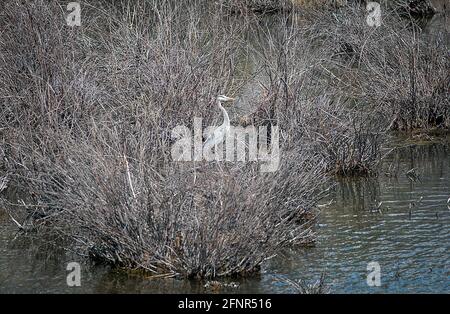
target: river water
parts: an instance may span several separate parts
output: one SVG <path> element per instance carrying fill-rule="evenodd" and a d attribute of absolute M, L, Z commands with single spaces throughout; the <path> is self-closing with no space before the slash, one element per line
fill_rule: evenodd
<path fill-rule="evenodd" d="M 256 293 L 288 293 L 294 291 L 282 278 L 301 279 L 310 282 L 317 280 L 323 272 L 326 281 L 333 293 L 407 293 L 411 292 L 450 293 L 450 209 L 447 205 L 447 200 L 450 196 L 450 138 L 434 144 L 422 145 L 411 144 L 396 150 L 383 162 L 381 174 L 375 178 L 337 181 L 329 199 L 334 203 L 322 209 L 317 224 L 318 241 L 315 247 L 289 249 L 265 264 L 260 277 L 242 280 L 238 289 L 222 292 Z M 8 215 L 2 212 L 0 216 L 0 293 L 197 293 L 206 292 L 202 282 L 172 279 L 151 279 L 142 275 L 92 264 L 67 252 L 54 252 L 50 255 L 41 242 L 18 234 Z M 82 287 L 67 287 L 67 263 L 75 261 L 81 263 Z M 367 264 L 376 261 L 380 266 L 381 287 L 372 287 L 367 285 Z M 418 178 L 409 178 L 405 173 L 414 167 Z M 372 210 L 381 201 L 380 212 Z"/>

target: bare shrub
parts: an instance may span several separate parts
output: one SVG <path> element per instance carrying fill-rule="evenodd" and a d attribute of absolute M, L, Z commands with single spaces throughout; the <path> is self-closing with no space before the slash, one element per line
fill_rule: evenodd
<path fill-rule="evenodd" d="M 331 46 L 337 47 L 335 54 L 334 63 L 329 65 L 335 76 L 334 82 L 340 91 L 344 91 L 365 104 L 371 104 L 374 109 L 384 113 L 387 128 L 409 132 L 417 129 L 424 130 L 437 127 L 447 129 L 449 125 L 449 92 L 447 87 L 450 82 L 448 71 L 450 63 L 445 42 L 445 29 L 439 36 L 428 38 L 421 35 L 422 30 L 411 19 L 401 20 L 395 12 L 384 12 L 381 26 L 377 28 L 369 27 L 365 21 L 365 12 L 352 8 L 348 8 L 339 12 L 336 19 L 324 16 L 322 30 Z"/>
<path fill-rule="evenodd" d="M 297 24 L 295 16 L 280 23 L 286 26 L 274 34 L 269 32 L 267 36 L 269 43 L 261 61 L 268 77 L 268 82 L 265 87 L 267 94 L 258 104 L 258 108 L 253 117 L 257 125 L 279 124 L 283 127 L 285 142 L 284 150 L 289 150 L 294 148 L 312 151 L 322 161 L 326 164 L 326 168 L 330 173 L 347 176 L 373 174 L 381 157 L 381 145 L 383 141 L 382 117 L 372 107 L 362 105 L 348 97 L 341 91 L 333 86 L 337 78 L 331 65 L 334 51 L 327 45 L 323 45 L 322 40 L 329 34 L 311 31 L 309 25 Z M 313 23 L 313 27 L 321 28 Z"/>
<path fill-rule="evenodd" d="M 68 135 L 58 140 L 62 153 L 55 163 L 53 156 L 39 154 L 38 150 L 30 152 L 23 149 L 34 169 L 16 169 L 14 180 L 32 193 L 26 207 L 28 213 L 34 215 L 36 224 L 73 240 L 73 249 L 82 254 L 87 254 L 98 260 L 128 267 L 142 268 L 151 272 L 190 277 L 211 277 L 251 273 L 258 270 L 260 264 L 284 246 L 314 241 L 314 234 L 311 228 L 312 211 L 323 187 L 322 166 L 301 155 L 285 157 L 279 171 L 262 176 L 255 165 L 224 165 L 220 168 L 206 164 L 197 166 L 172 164 L 157 168 L 148 153 L 130 152 L 122 154 L 121 143 L 112 130 L 97 130 L 97 137 L 71 139 Z"/>
<path fill-rule="evenodd" d="M 384 138 L 383 133 L 380 129 L 378 119 L 381 118 L 372 112 L 363 112 L 356 109 L 351 104 L 342 102 L 339 98 L 333 100 L 322 97 L 308 105 L 310 109 L 304 114 L 301 124 L 304 128 L 305 136 L 311 144 L 314 149 L 318 152 L 327 163 L 328 170 L 335 174 L 343 176 L 347 176 L 375 174 L 377 166 L 381 160 L 381 148 Z"/>
<path fill-rule="evenodd" d="M 232 23 L 222 23 L 220 14 L 212 15 L 210 21 L 199 21 L 198 11 L 204 4 L 193 1 L 191 6 L 178 5 L 173 1 L 140 3 L 140 7 L 120 2 L 94 2 L 84 15 L 81 30 L 70 29 L 59 19 L 61 12 L 57 1 L 25 3 L 10 0 L 6 5 L 1 24 L 7 26 L 0 36 L 2 43 L 0 65 L 4 78 L 0 87 L 1 93 L 10 97 L 2 99 L 2 121 L 6 127 L 4 145 L 11 182 L 27 191 L 27 196 L 19 208 L 40 232 L 47 231 L 61 239 L 67 248 L 100 261 L 170 276 L 197 277 L 213 277 L 252 273 L 258 270 L 261 263 L 285 246 L 313 241 L 315 236 L 310 222 L 314 219 L 314 208 L 327 182 L 322 163 L 318 163 L 309 151 L 292 150 L 282 155 L 280 170 L 273 173 L 261 174 L 256 163 L 239 164 L 175 163 L 170 157 L 171 131 L 177 125 L 191 126 L 193 117 L 207 115 L 206 123 L 211 122 L 215 96 L 234 88 L 235 48 L 240 42 L 239 29 Z M 16 206 L 10 213 L 18 214 Z M 135 9 L 146 14 L 135 14 Z"/>

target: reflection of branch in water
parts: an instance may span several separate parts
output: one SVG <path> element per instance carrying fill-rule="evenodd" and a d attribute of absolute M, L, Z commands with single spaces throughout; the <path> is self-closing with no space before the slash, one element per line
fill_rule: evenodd
<path fill-rule="evenodd" d="M 419 176 L 416 172 L 416 168 L 413 168 L 411 169 L 406 172 L 406 176 L 413 182 L 419 181 L 420 183 L 421 181 Z"/>
<path fill-rule="evenodd" d="M 317 207 L 319 208 L 323 208 L 328 207 L 334 203 L 335 202 L 333 199 L 328 202 L 324 204 L 318 204 Z"/>
<path fill-rule="evenodd" d="M 414 201 L 411 201 L 409 204 L 409 219 L 411 219 L 412 215 L 412 209 L 419 206 L 420 205 L 422 200 L 423 200 L 423 196 L 421 196 L 418 200 Z"/>
<path fill-rule="evenodd" d="M 382 201 L 381 201 L 376 204 L 377 205 L 372 205 L 369 209 L 370 212 L 375 212 L 382 213 L 381 207 L 383 203 Z"/>
<path fill-rule="evenodd" d="M 319 279 L 312 283 L 306 283 L 303 279 L 293 280 L 283 276 L 277 275 L 272 275 L 277 281 L 286 283 L 292 287 L 299 294 L 325 294 L 329 293 L 329 287 L 325 283 L 325 275 L 326 274 L 322 273 Z"/>

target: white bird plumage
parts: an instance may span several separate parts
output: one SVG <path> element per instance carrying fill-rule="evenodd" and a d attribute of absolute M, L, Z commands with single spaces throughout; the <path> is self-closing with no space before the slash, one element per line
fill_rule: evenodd
<path fill-rule="evenodd" d="M 209 150 L 216 145 L 222 143 L 224 139 L 226 134 L 230 131 L 230 120 L 227 112 L 221 103 L 230 103 L 235 100 L 233 98 L 222 95 L 217 96 L 217 104 L 219 108 L 223 114 L 223 121 L 222 125 L 215 129 L 213 133 L 207 138 L 203 146 L 203 151 Z"/>

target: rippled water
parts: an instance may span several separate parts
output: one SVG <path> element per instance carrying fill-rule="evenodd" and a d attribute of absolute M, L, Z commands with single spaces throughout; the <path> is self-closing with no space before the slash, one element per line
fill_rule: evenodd
<path fill-rule="evenodd" d="M 336 292 L 450 292 L 450 210 L 446 203 L 450 195 L 450 160 L 449 147 L 431 146 L 404 149 L 397 157 L 399 167 L 398 178 L 388 178 L 384 174 L 378 179 L 340 182 L 336 190 L 336 203 L 322 211 L 319 227 L 319 244 L 314 248 L 296 252 L 289 252 L 286 258 L 274 262 L 271 271 L 288 274 L 293 277 L 303 277 L 305 272 L 317 277 L 320 271 L 324 271 Z M 370 287 L 366 284 L 367 264 L 373 261 L 379 262 L 381 269 L 381 287 Z M 408 170 L 416 167 L 421 181 L 413 182 L 405 174 Z M 372 211 L 379 201 L 383 202 L 380 213 Z M 422 201 L 417 205 L 419 197 L 423 197 Z M 390 163 L 386 162 L 385 167 Z"/>
<path fill-rule="evenodd" d="M 293 292 L 288 285 L 276 279 L 286 277 L 294 279 L 316 280 L 325 271 L 327 283 L 331 285 L 331 293 L 358 293 L 362 292 L 377 293 L 387 292 L 404 293 L 413 292 L 450 293 L 450 271 L 449 257 L 450 239 L 450 210 L 446 203 L 450 195 L 450 149 L 448 143 L 402 148 L 384 161 L 382 174 L 378 178 L 338 181 L 332 196 L 334 203 L 322 210 L 317 226 L 319 241 L 315 247 L 295 249 L 284 252 L 266 264 L 260 277 L 241 281 L 241 287 L 235 292 L 246 293 L 280 293 Z M 68 253 L 58 252 L 49 257 L 45 249 L 22 236 L 17 236 L 15 227 L 5 213 L 0 213 L 0 292 L 30 292 L 34 293 L 87 292 L 115 292 L 132 293 L 137 292 L 162 293 L 205 292 L 200 282 L 179 280 L 151 280 L 140 275 L 93 265 Z M 82 287 L 71 288 L 66 285 L 66 264 L 72 260 L 82 263 Z M 369 287 L 366 282 L 367 263 L 377 261 L 381 268 L 381 287 Z M 414 181 L 408 178 L 404 173 L 415 167 L 420 180 Z M 370 209 L 381 200 L 381 212 L 374 212 Z M 421 203 L 413 206 L 410 214 L 410 203 L 416 201 L 423 196 Z M 388 169 L 392 174 L 384 174 Z"/>

